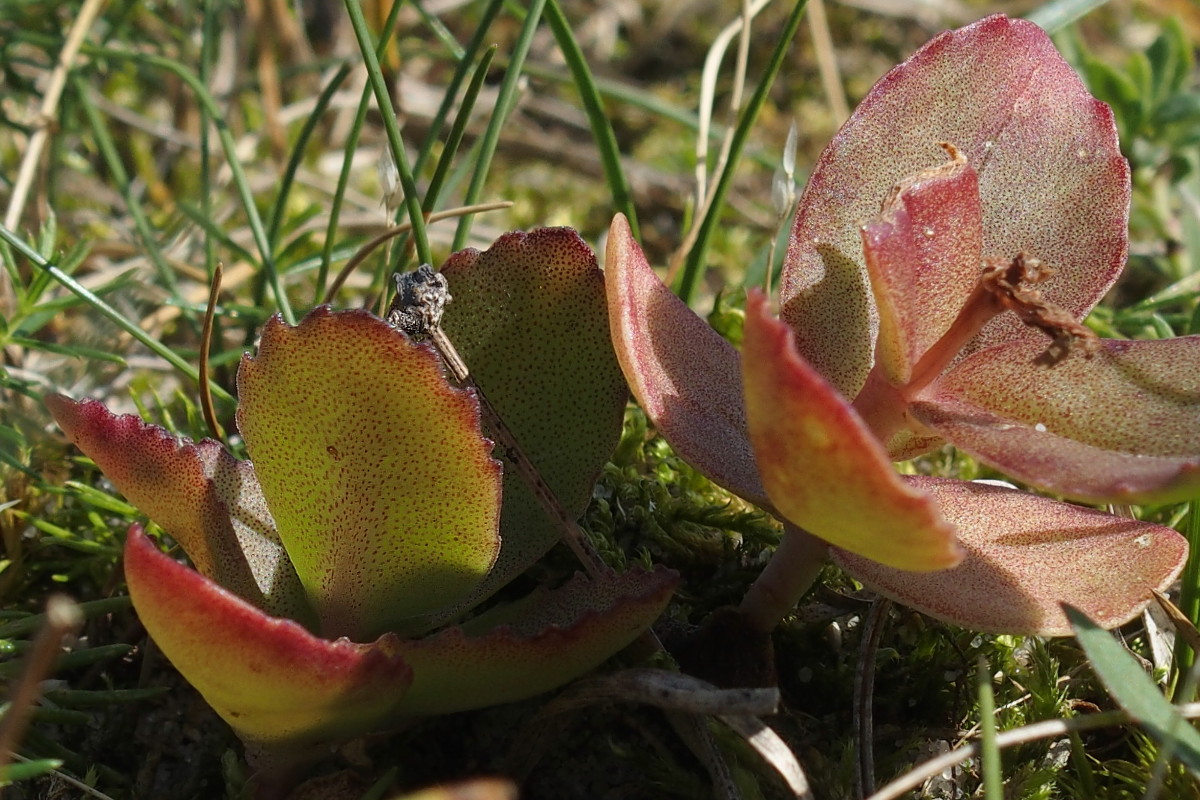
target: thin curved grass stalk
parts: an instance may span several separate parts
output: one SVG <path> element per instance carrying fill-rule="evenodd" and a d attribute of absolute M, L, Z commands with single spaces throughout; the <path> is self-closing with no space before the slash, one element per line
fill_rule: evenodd
<path fill-rule="evenodd" d="M 334 297 L 349 276 L 370 253 L 391 239 L 411 231 L 411 223 L 402 223 L 381 233 L 363 245 L 345 264 L 329 287 L 324 298 L 323 303 L 332 303 Z M 429 214 L 427 222 L 434 222 L 458 216 L 503 209 L 513 206 L 512 201 L 498 201 L 490 203 L 486 203 L 449 209 Z"/>
<path fill-rule="evenodd" d="M 1134 723 L 1131 715 L 1123 711 L 1107 711 L 1068 719 L 1046 720 L 999 733 L 996 738 L 997 746 L 1001 749 L 1020 746 L 1035 741 L 1071 734 Z M 924 762 L 905 774 L 888 783 L 865 800 L 894 800 L 915 789 L 928 779 L 979 756 L 982 751 L 978 742 L 973 742 Z M 1175 708 L 1186 719 L 1200 719 L 1200 703 L 1189 703 Z"/>
<path fill-rule="evenodd" d="M 56 594 L 47 599 L 44 620 L 28 654 L 20 678 L 10 690 L 8 706 L 0 722 L 0 770 L 4 769 L 23 734 L 42 691 L 42 682 L 51 675 L 64 637 L 82 627 L 84 617 L 78 605 L 64 595 Z"/>
<path fill-rule="evenodd" d="M 212 436 L 219 441 L 223 439 L 223 434 L 217 418 L 212 398 L 209 375 L 209 363 L 216 307 L 220 292 L 223 274 L 223 265 L 218 261 L 214 267 L 201 336 L 198 360 L 199 398 L 203 416 Z"/>
<path fill-rule="evenodd" d="M 678 283 L 677 294 L 686 303 L 690 299 L 706 256 L 708 246 L 723 209 L 724 200 L 732 184 L 733 174 L 738 163 L 750 131 L 754 124 L 794 39 L 808 0 L 798 0 L 780 32 L 776 47 L 754 93 L 739 118 L 738 123 L 730 140 L 729 157 L 717 181 L 697 232 L 695 242 L 687 251 L 687 257 Z"/>
<path fill-rule="evenodd" d="M 875 784 L 873 710 L 874 683 L 876 671 L 876 660 L 887 614 L 892 605 L 892 601 L 882 598 L 874 603 L 863 624 L 864 629 L 857 669 L 855 673 L 853 700 L 853 723 L 858 741 L 858 767 L 855 773 L 857 796 L 861 798 L 874 791 Z"/>

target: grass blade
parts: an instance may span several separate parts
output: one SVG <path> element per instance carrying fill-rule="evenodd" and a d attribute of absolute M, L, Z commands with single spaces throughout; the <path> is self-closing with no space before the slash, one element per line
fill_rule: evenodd
<path fill-rule="evenodd" d="M 806 5 L 807 0 L 798 0 L 785 23 L 767 68 L 740 117 L 732 139 L 729 158 L 719 177 L 711 203 L 698 231 L 697 239 L 688 254 L 677 288 L 677 294 L 685 303 L 689 301 L 705 262 L 708 246 L 724 208 L 724 200 L 732 183 L 734 174 L 750 131 L 754 124 L 795 37 Z"/>
<path fill-rule="evenodd" d="M 619 146 L 610 120 L 603 106 L 599 89 L 568 22 L 557 0 L 549 0 L 546 6 L 545 15 L 577 88 L 590 124 L 606 178 L 612 195 L 615 208 L 627 217 L 635 238 L 640 237 L 631 187 L 623 171 Z"/>
<path fill-rule="evenodd" d="M 1154 738 L 1163 746 L 1172 748 L 1176 756 L 1194 773 L 1200 773 L 1200 733 L 1164 698 L 1155 684 L 1133 657 L 1109 633 L 1098 626 L 1079 610 L 1064 603 L 1064 609 L 1073 627 L 1077 639 L 1088 657 L 1094 671 L 1116 702 Z"/>
<path fill-rule="evenodd" d="M 462 205 L 477 205 L 499 141 L 501 130 L 508 115 L 514 106 L 520 75 L 547 0 L 532 0 L 529 5 L 521 32 L 515 44 L 508 64 L 508 68 L 500 87 L 493 115 L 482 139 L 476 166 Z M 452 250 L 457 251 L 465 246 L 473 220 L 472 215 L 460 219 L 453 242 Z"/>

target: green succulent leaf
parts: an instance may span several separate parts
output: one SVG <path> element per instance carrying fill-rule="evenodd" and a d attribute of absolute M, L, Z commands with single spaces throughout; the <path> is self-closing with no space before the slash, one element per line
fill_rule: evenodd
<path fill-rule="evenodd" d="M 198 571 L 267 613 L 289 617 L 311 625 L 315 621 L 299 580 L 283 548 L 252 464 L 233 458 L 219 443 L 207 439 L 196 444 L 132 415 L 114 415 L 96 400 L 75 401 L 60 395 L 48 395 L 44 401 L 59 426 L 79 449 L 85 453 L 129 500 L 180 544 Z"/>
<path fill-rule="evenodd" d="M 545 228 L 528 233 L 514 232 L 501 237 L 487 251 L 465 250 L 451 256 L 442 267 L 452 297 L 442 327 L 467 364 L 472 375 L 570 515 L 578 518 L 587 507 L 595 480 L 619 440 L 628 390 L 609 341 L 603 278 L 592 252 L 573 229 Z M 494 570 L 472 598 L 479 599 L 499 589 L 557 543 L 561 535 L 516 470 L 506 470 L 501 528 L 504 543 Z"/>
<path fill-rule="evenodd" d="M 558 589 L 535 591 L 533 595 L 495 614 L 485 614 L 460 627 L 450 628 L 421 640 L 401 642 L 398 652 L 413 666 L 415 678 L 399 709 L 408 714 L 440 714 L 522 699 L 560 686 L 595 667 L 630 643 L 656 620 L 668 603 L 678 578 L 676 572 L 660 567 L 649 573 L 637 567 L 625 573 L 608 573 L 593 579 L 579 574 Z"/>
<path fill-rule="evenodd" d="M 238 377 L 240 404 L 237 418 L 281 538 L 320 619 L 320 632 L 327 637 L 346 636 L 363 642 L 385 631 L 411 628 L 412 619 L 470 595 L 491 568 L 499 549 L 500 465 L 490 458 L 491 445 L 480 433 L 478 404 L 472 394 L 449 386 L 437 354 L 364 311 L 332 312 L 323 306 L 292 328 L 275 317 L 265 327 L 257 356 L 243 358 Z"/>
<path fill-rule="evenodd" d="M 125 548 L 125 570 L 132 599 L 146 630 L 175 666 L 247 744 L 268 750 L 294 750 L 325 739 L 338 739 L 363 733 L 375 728 L 394 713 L 412 681 L 412 669 L 396 652 L 395 637 L 389 634 L 373 644 L 356 644 L 344 639 L 330 641 L 316 637 L 294 621 L 268 616 L 193 570 L 164 555 L 137 525 L 129 530 Z"/>

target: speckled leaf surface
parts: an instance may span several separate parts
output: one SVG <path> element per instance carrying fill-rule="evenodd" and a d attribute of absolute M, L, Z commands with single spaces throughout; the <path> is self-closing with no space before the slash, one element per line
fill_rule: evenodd
<path fill-rule="evenodd" d="M 887 453 L 844 399 L 796 353 L 789 328 L 769 315 L 766 299 L 756 291 L 749 295 L 743 345 L 744 382 L 750 433 L 763 481 L 773 505 L 785 518 L 830 543 L 897 568 L 912 570 L 940 570 L 954 565 L 962 558 L 951 526 L 943 519 L 934 500 L 918 488 L 905 484 L 893 469 Z"/>
<path fill-rule="evenodd" d="M 613 347 L 636 399 L 677 454 L 719 485 L 758 505 L 768 504 L 748 438 L 741 382 L 741 363 L 737 351 L 661 282 L 650 267 L 624 216 L 617 214 L 612 223 L 607 244 L 605 270 Z"/>
<path fill-rule="evenodd" d="M 44 402 L 68 438 L 92 460 L 125 497 L 178 542 L 199 571 L 257 607 L 270 613 L 312 622 L 312 614 L 299 581 L 281 545 L 251 464 L 233 458 L 219 443 L 209 440 L 194 443 L 131 415 L 115 415 L 94 400 L 75 401 L 60 395 L 48 395 Z"/>
<path fill-rule="evenodd" d="M 553 689 L 587 672 L 628 645 L 654 622 L 667 604 L 678 579 L 675 572 L 660 567 L 649 573 L 637 568 L 624 573 L 609 573 L 595 580 L 579 574 L 558 589 L 538 592 L 534 602 L 518 604 L 525 613 L 486 633 L 454 627 L 421 640 L 400 642 L 398 653 L 414 668 L 415 680 L 399 709 L 408 714 L 442 714 L 522 699 Z"/>
<path fill-rule="evenodd" d="M 171 662 L 245 742 L 270 747 L 298 747 L 327 738 L 340 738 L 367 732 L 392 715 L 412 681 L 412 670 L 395 651 L 393 635 L 368 645 L 318 639 L 294 621 L 269 616 L 160 552 L 136 525 L 130 530 L 125 547 L 125 571 L 133 601 L 145 628 Z"/>
<path fill-rule="evenodd" d="M 436 354 L 427 345 L 419 345 L 364 311 L 335 312 L 319 307 L 293 328 L 273 317 L 264 329 L 257 356 L 243 358 L 238 377 L 238 422 L 282 540 L 317 611 L 322 635 L 367 640 L 386 630 L 403 630 L 406 619 L 453 602 L 472 592 L 494 562 L 499 546 L 500 465 L 490 458 L 491 444 L 480 435 L 478 403 L 471 393 L 449 387 Z"/>
<path fill-rule="evenodd" d="M 891 384 L 899 386 L 907 383 L 918 360 L 950 327 L 980 278 L 982 229 L 977 175 L 969 163 L 951 161 L 906 178 L 884 205 L 883 213 L 861 229 L 863 251 L 879 315 L 879 331 L 875 351 L 876 364 Z"/>
<path fill-rule="evenodd" d="M 596 477 L 614 449 L 619 438 L 628 391 L 608 339 L 603 279 L 592 251 L 571 228 L 546 228 L 527 233 L 517 232 L 500 237 L 487 251 L 466 250 L 452 255 L 442 267 L 453 299 L 446 311 L 442 326 L 484 393 L 501 415 L 568 512 L 577 517 L 586 509 Z M 484 596 L 500 588 L 559 541 L 560 535 L 517 472 L 506 468 L 502 523 L 503 545 L 498 563 L 479 592 Z"/>
<path fill-rule="evenodd" d="M 1058 269 L 1058 275 L 1044 286 L 1047 298 L 1082 318 L 1118 276 L 1125 259 L 1129 189 L 1128 168 L 1120 154 L 1110 109 L 1092 98 L 1045 34 L 1033 24 L 997 15 L 936 37 L 878 82 L 821 155 L 802 196 L 781 281 L 782 316 L 796 331 L 800 353 L 848 397 L 856 396 L 871 366 L 877 319 L 863 261 L 859 225 L 875 216 L 893 184 L 945 160 L 939 142 L 954 144 L 978 173 L 982 206 L 984 255 L 1010 259 L 1022 250 Z M 983 329 L 977 348 L 1013 337 L 1033 337 L 1010 315 L 1000 316 Z"/>
<path fill-rule="evenodd" d="M 1063 495 L 1084 501 L 1128 503 L 1184 501 L 1200 491 L 1200 336 L 1150 341 L 1101 340 L 1101 349 L 1090 359 L 1077 354 L 1050 368 L 1032 364 L 1045 345 L 1037 342 L 1005 344 L 974 354 L 926 390 L 911 407 L 912 416 L 964 450 L 1020 480 Z"/>
<path fill-rule="evenodd" d="M 1188 551 L 1185 539 L 1170 528 L 1118 517 L 1010 489 L 962 481 L 933 478 L 907 478 L 914 487 L 935 497 L 948 521 L 956 525 L 966 556 L 956 568 L 934 573 L 915 573 L 896 570 L 842 550 L 833 549 L 833 560 L 877 592 L 942 620 L 981 632 L 1054 636 L 1070 635 L 1071 628 L 1059 604 L 1069 602 L 1109 629 L 1131 620 L 1152 600 L 1151 589 L 1167 589 L 1182 569 Z"/>

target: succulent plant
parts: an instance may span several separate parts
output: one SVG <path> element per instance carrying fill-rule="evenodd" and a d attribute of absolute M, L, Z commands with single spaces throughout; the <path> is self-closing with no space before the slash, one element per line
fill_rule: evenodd
<path fill-rule="evenodd" d="M 676 582 L 669 569 L 582 576 L 454 623 L 514 578 L 552 546 L 559 536 L 518 482 L 513 484 L 491 452 L 474 391 L 450 386 L 437 353 L 365 311 L 334 311 L 322 306 L 292 328 L 275 317 L 265 326 L 256 356 L 245 355 L 238 371 L 237 423 L 251 460 L 237 460 L 216 440 L 194 443 L 131 415 L 115 416 L 99 402 L 52 396 L 46 402 L 61 427 L 123 493 L 183 548 L 192 567 L 164 553 L 139 525 L 128 531 L 124 567 L 136 611 L 160 649 L 246 743 L 249 757 L 276 784 L 315 748 L 409 718 L 513 701 L 555 688 L 592 668 L 634 640 L 661 613 Z M 445 264 L 457 300 L 445 318 L 489 395 L 571 513 L 582 514 L 594 479 L 618 439 L 627 392 L 609 345 L 602 279 L 590 249 L 569 228 L 506 235 L 486 252 L 464 251 Z"/>
<path fill-rule="evenodd" d="M 891 464 L 949 444 L 1035 488 L 1086 504 L 1180 501 L 1200 489 L 1200 336 L 1156 341 L 1099 340 L 1080 321 L 1117 280 L 1126 259 L 1129 177 L 1109 108 L 1092 97 L 1041 29 L 998 15 L 936 37 L 877 83 L 819 158 L 800 201 L 782 276 L 779 320 L 763 295 L 751 291 L 740 354 L 679 301 L 655 276 L 622 217 L 613 221 L 606 262 L 613 341 L 635 396 L 675 450 L 716 482 L 787 521 L 784 541 L 738 610 L 752 628 L 769 631 L 810 585 L 829 547 L 836 562 L 877 591 L 944 620 L 983 631 L 1068 635 L 1071 629 L 1059 605 L 1067 601 L 1110 628 L 1128 620 L 1179 574 L 1188 548 L 1174 530 L 1011 489 L 949 479 L 898 475 Z"/>

